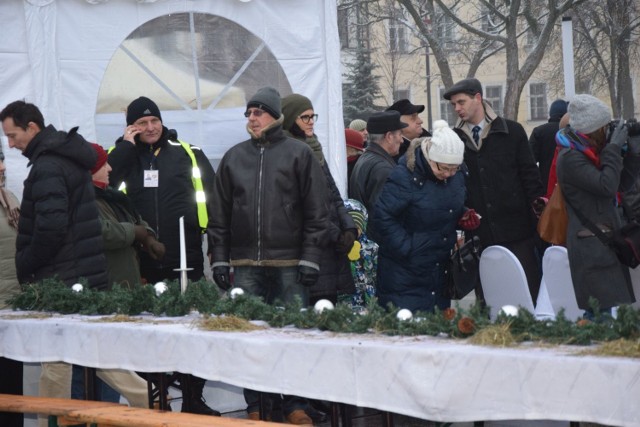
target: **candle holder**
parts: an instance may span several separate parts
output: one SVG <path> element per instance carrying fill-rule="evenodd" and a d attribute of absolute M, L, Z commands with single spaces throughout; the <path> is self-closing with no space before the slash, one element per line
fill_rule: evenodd
<path fill-rule="evenodd" d="M 180 280 L 181 294 L 185 294 L 187 287 L 188 281 L 187 272 L 193 270 L 193 268 L 176 268 L 178 269 L 174 269 L 174 271 L 179 271 L 180 273 Z"/>
<path fill-rule="evenodd" d="M 179 217 L 180 253 L 180 268 L 174 269 L 174 271 L 180 271 L 180 278 L 181 294 L 185 294 L 187 288 L 188 280 L 187 276 L 187 272 L 193 270 L 193 268 L 187 268 L 186 249 L 185 237 L 184 224 L 184 216 Z"/>

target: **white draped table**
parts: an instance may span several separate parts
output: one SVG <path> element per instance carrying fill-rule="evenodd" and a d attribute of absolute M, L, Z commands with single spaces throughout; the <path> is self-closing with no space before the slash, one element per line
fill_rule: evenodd
<path fill-rule="evenodd" d="M 597 422 L 608 425 L 640 427 L 640 359 L 583 356 L 584 347 L 543 347 L 524 345 L 514 348 L 495 348 L 471 345 L 464 341 L 433 337 L 389 337 L 377 335 L 354 335 L 292 329 L 267 329 L 250 332 L 221 332 L 200 330 L 196 325 L 198 314 L 179 318 L 161 318 L 141 315 L 139 322 L 103 322 L 101 316 L 57 315 L 46 318 L 29 318 L 18 312 L 0 311 L 0 355 L 25 362 L 63 361 L 91 367 L 118 368 L 150 372 L 177 371 L 238 386 L 264 391 L 291 394 L 379 409 L 436 421 L 464 422 L 478 420 L 541 419 Z"/>

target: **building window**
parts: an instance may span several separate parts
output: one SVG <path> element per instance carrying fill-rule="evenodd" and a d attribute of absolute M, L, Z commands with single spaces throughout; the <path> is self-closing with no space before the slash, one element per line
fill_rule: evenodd
<path fill-rule="evenodd" d="M 481 22 L 481 27 L 484 32 L 492 34 L 499 34 L 499 18 L 493 13 L 486 8 L 482 11 Z"/>
<path fill-rule="evenodd" d="M 529 28 L 526 32 L 525 39 L 525 48 L 530 50 L 534 48 L 538 41 L 538 36 L 530 29 Z"/>
<path fill-rule="evenodd" d="M 408 53 L 408 47 L 407 30 L 404 25 L 397 21 L 393 19 L 389 21 L 389 42 L 390 52 L 399 53 Z M 396 12 L 399 14 L 401 12 Z"/>
<path fill-rule="evenodd" d="M 410 99 L 410 89 L 397 89 L 393 91 L 393 102 L 395 102 L 401 99 Z"/>
<path fill-rule="evenodd" d="M 502 94 L 502 86 L 486 86 L 484 90 L 485 95 L 484 98 L 491 106 L 494 111 L 497 115 L 502 116 L 503 109 Z"/>
<path fill-rule="evenodd" d="M 442 96 L 446 90 L 443 86 L 439 88 L 440 110 L 440 119 L 447 121 L 450 126 L 454 126 L 457 121 L 457 116 L 454 109 L 452 104 L 448 100 L 444 100 Z"/>
<path fill-rule="evenodd" d="M 338 25 L 340 44 L 342 49 L 352 48 L 356 48 L 358 40 L 357 41 L 358 30 L 355 8 L 338 8 Z"/>
<path fill-rule="evenodd" d="M 446 47 L 446 45 L 454 42 L 454 24 L 452 18 L 448 15 L 441 12 L 437 14 L 436 31 L 437 36 L 440 41 L 441 45 Z"/>
<path fill-rule="evenodd" d="M 547 92 L 545 83 L 533 83 L 529 85 L 529 89 L 530 115 L 531 120 L 544 120 L 548 117 L 548 112 L 546 92 Z"/>

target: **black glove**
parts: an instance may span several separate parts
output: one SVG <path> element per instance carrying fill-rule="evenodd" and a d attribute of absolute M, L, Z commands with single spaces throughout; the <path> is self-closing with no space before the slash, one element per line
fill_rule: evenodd
<path fill-rule="evenodd" d="M 549 200 L 545 197 L 541 196 L 537 198 L 532 202 L 532 207 L 533 211 L 538 219 L 541 215 Z"/>
<path fill-rule="evenodd" d="M 633 155 L 637 156 L 640 155 L 640 135 L 633 135 L 635 136 L 630 136 L 628 139 L 628 152 Z"/>
<path fill-rule="evenodd" d="M 226 291 L 226 290 L 230 289 L 231 285 L 230 280 L 230 267 L 226 266 L 217 266 L 213 268 L 213 278 L 215 282 L 219 288 Z"/>
<path fill-rule="evenodd" d="M 339 237 L 335 245 L 335 248 L 337 252 L 345 254 L 349 252 L 351 249 L 357 236 L 352 229 L 343 231 Z"/>
<path fill-rule="evenodd" d="M 616 126 L 610 138 L 609 143 L 618 147 L 621 148 L 624 146 L 627 141 L 628 137 L 628 128 L 629 127 L 625 126 L 624 120 L 621 119 Z"/>
<path fill-rule="evenodd" d="M 306 287 L 310 287 L 314 285 L 317 281 L 319 277 L 319 272 L 317 269 L 303 265 L 299 265 L 298 268 L 297 282 L 301 284 Z"/>

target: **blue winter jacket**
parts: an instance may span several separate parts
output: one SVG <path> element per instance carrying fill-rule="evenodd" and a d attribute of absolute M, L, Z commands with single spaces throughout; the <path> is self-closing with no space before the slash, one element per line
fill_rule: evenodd
<path fill-rule="evenodd" d="M 385 307 L 391 302 L 395 307 L 406 308 L 412 311 L 433 311 L 435 305 L 442 309 L 450 306 L 450 301 L 442 295 L 446 263 L 456 240 L 456 226 L 464 211 L 465 187 L 463 174 L 459 172 L 449 179 L 441 181 L 435 177 L 419 146 L 412 146 L 392 172 L 384 186 L 376 204 L 375 213 L 372 219 L 378 232 L 379 255 L 378 274 L 378 302 Z"/>

